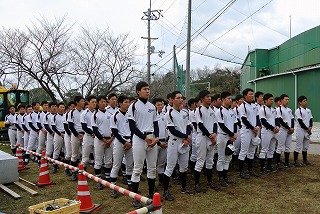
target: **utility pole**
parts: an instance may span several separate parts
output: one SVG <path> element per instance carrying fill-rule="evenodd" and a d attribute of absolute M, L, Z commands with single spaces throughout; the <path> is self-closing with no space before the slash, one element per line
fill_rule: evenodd
<path fill-rule="evenodd" d="M 158 39 L 156 38 L 151 38 L 150 25 L 150 21 L 153 20 L 157 20 L 160 18 L 161 14 L 161 10 L 151 10 L 151 0 L 150 1 L 150 5 L 148 11 L 144 12 L 143 11 L 144 15 L 141 19 L 143 20 L 147 20 L 148 22 L 148 36 L 146 37 L 140 37 L 143 39 L 147 39 L 148 41 L 147 54 L 148 58 L 147 67 L 147 82 L 150 86 L 151 82 L 150 68 L 151 66 L 150 60 L 151 52 L 151 39 Z"/>
<path fill-rule="evenodd" d="M 190 97 L 190 58 L 191 40 L 191 0 L 188 0 L 188 22 L 187 39 L 187 47 L 186 64 L 186 76 L 185 91 L 185 95 L 188 100 Z"/>
<path fill-rule="evenodd" d="M 177 87 L 177 82 L 176 67 L 176 55 L 175 51 L 176 47 L 174 44 L 173 49 L 173 74 L 174 78 L 173 83 L 173 91 L 175 91 Z"/>

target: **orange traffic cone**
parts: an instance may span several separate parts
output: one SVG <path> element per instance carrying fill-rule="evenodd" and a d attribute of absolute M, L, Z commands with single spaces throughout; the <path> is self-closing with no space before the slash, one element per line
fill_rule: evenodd
<path fill-rule="evenodd" d="M 154 206 L 154 211 L 150 213 L 157 214 L 162 214 L 162 210 L 161 205 L 162 207 L 161 201 L 161 197 L 159 193 L 154 193 L 152 203 L 153 208 Z"/>
<path fill-rule="evenodd" d="M 37 187 L 41 187 L 51 185 L 55 185 L 55 183 L 51 182 L 48 169 L 48 165 L 46 159 L 44 158 L 45 154 L 45 151 L 42 152 L 42 153 L 40 169 L 39 178 L 37 183 L 36 184 Z"/>
<path fill-rule="evenodd" d="M 79 165 L 78 184 L 78 191 L 77 200 L 81 200 L 80 213 L 90 213 L 98 210 L 102 208 L 100 204 L 93 204 L 91 198 L 88 185 L 86 178 L 86 177 L 80 172 L 84 170 L 84 168 L 83 164 L 81 164 Z"/>
<path fill-rule="evenodd" d="M 18 156 L 18 171 L 25 170 L 26 168 L 23 161 L 21 149 L 19 148 L 20 146 L 20 144 L 17 144 L 16 155 L 17 158 Z"/>

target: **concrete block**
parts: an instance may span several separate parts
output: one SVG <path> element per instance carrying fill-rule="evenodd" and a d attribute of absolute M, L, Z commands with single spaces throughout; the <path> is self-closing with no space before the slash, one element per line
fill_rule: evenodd
<path fill-rule="evenodd" d="M 18 164 L 18 158 L 11 155 L 7 153 L 0 150 L 0 184 L 12 183 L 15 182 L 19 181 Z"/>

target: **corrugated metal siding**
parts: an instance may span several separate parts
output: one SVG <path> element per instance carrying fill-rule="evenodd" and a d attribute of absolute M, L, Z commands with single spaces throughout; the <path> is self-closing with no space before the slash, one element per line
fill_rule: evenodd
<path fill-rule="evenodd" d="M 253 89 L 255 88 L 260 91 L 272 93 L 274 96 L 278 96 L 283 93 L 288 94 L 290 99 L 289 107 L 295 110 L 294 108 L 296 100 L 295 101 L 294 75 L 288 74 L 281 76 L 275 76 L 271 78 L 267 78 L 262 80 L 256 81 L 256 85 L 252 83 L 247 82 L 260 77 L 264 74 L 277 74 L 320 63 L 320 25 L 296 36 L 277 47 L 270 50 L 262 49 L 258 49 L 249 53 L 244 65 L 252 65 L 250 66 L 243 66 L 241 78 L 241 90 L 248 87 Z M 303 95 L 308 96 L 308 107 L 313 111 L 314 121 L 320 121 L 320 111 L 319 113 L 320 100 L 317 95 L 320 91 L 320 68 L 296 73 L 298 82 L 298 96 Z M 269 68 L 269 73 L 262 73 L 258 71 L 264 68 Z"/>

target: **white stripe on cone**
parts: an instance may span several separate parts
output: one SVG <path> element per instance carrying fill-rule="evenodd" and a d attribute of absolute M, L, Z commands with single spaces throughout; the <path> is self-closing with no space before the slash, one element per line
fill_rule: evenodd
<path fill-rule="evenodd" d="M 39 176 L 41 176 L 45 175 L 49 173 L 50 172 L 46 171 L 44 172 L 40 172 Z"/>
<path fill-rule="evenodd" d="M 78 191 L 78 196 L 86 196 L 90 195 L 89 191 Z"/>
<path fill-rule="evenodd" d="M 87 181 L 79 181 L 78 179 L 78 185 L 87 185 L 88 184 Z"/>

